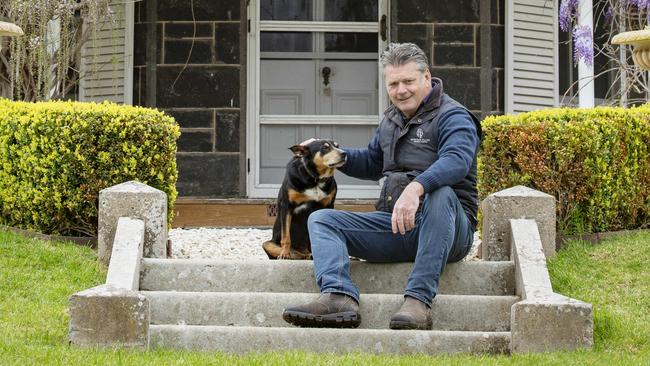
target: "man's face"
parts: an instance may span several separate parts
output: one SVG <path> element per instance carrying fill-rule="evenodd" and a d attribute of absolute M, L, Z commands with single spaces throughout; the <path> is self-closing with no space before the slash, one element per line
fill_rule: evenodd
<path fill-rule="evenodd" d="M 431 75 L 428 69 L 423 72 L 418 70 L 415 62 L 410 62 L 403 65 L 396 66 L 388 65 L 384 68 L 384 76 L 387 90 L 391 101 L 405 116 L 410 118 L 414 115 L 423 99 L 427 96 L 431 89 Z"/>

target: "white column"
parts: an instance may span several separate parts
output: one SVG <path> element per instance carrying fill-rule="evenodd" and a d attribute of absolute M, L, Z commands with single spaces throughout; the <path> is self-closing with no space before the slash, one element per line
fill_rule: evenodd
<path fill-rule="evenodd" d="M 587 66 L 581 59 L 578 64 L 579 92 L 579 107 L 584 108 L 590 108 L 594 107 L 594 90 L 593 75 L 594 77 L 593 67 Z M 579 26 L 586 26 L 593 31 L 593 0 L 581 0 L 579 3 Z"/>

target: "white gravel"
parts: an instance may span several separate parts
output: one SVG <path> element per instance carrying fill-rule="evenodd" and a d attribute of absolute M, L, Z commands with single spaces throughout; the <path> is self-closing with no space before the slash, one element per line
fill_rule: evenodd
<path fill-rule="evenodd" d="M 199 228 L 187 229 L 177 228 L 169 231 L 169 238 L 172 242 L 172 258 L 195 259 L 236 259 L 269 260 L 262 248 L 262 243 L 271 239 L 272 229 L 240 228 Z M 478 232 L 475 232 L 472 250 L 464 260 L 477 260 L 477 252 L 480 241 Z"/>
<path fill-rule="evenodd" d="M 262 248 L 262 243 L 271 239 L 272 235 L 272 229 L 262 229 L 248 228 L 244 229 L 222 228 L 200 228 L 186 229 L 179 228 L 173 229 L 168 233 L 172 243 L 172 258 L 195 259 L 238 259 L 269 260 Z"/>

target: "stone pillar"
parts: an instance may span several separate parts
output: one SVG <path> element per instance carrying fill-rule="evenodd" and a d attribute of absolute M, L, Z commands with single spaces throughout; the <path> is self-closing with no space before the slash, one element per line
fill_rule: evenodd
<path fill-rule="evenodd" d="M 510 219 L 534 219 L 538 225 L 544 253 L 547 258 L 555 255 L 556 231 L 556 219 L 555 198 L 551 195 L 522 186 L 516 186 L 489 195 L 481 204 L 482 218 L 482 250 L 481 255 L 484 260 L 497 261 L 510 260 Z"/>
<path fill-rule="evenodd" d="M 99 197 L 98 228 L 98 257 L 103 263 L 108 264 L 110 259 L 118 220 L 121 217 L 128 217 L 143 220 L 145 224 L 144 249 L 144 257 L 166 258 L 166 247 L 168 230 L 167 223 L 167 198 L 164 192 L 135 181 L 129 181 L 100 191 Z"/>
<path fill-rule="evenodd" d="M 110 285 L 101 285 L 76 293 L 70 297 L 70 311 L 69 339 L 72 344 L 91 347 L 100 346 L 119 346 L 149 348 L 149 342 L 150 304 L 148 299 L 138 292 L 120 288 Z"/>

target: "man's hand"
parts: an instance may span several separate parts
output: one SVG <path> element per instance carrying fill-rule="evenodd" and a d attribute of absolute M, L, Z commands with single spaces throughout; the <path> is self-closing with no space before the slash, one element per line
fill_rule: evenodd
<path fill-rule="evenodd" d="M 392 214 L 391 220 L 392 226 L 392 230 L 395 235 L 398 232 L 403 235 L 408 231 L 412 230 L 415 226 L 415 214 L 419 205 L 419 199 L 424 193 L 424 187 L 418 182 L 413 181 L 404 190 L 395 204 Z"/>

